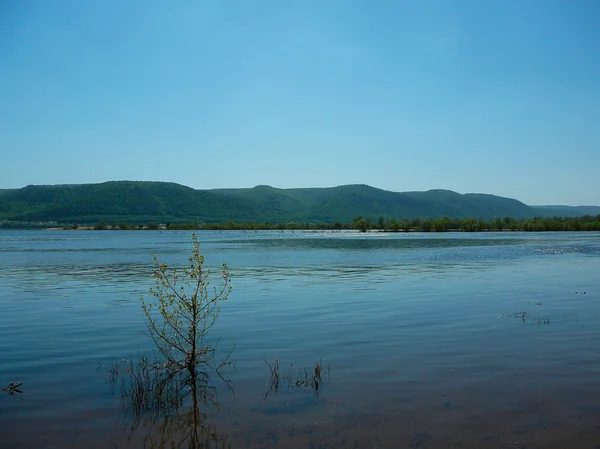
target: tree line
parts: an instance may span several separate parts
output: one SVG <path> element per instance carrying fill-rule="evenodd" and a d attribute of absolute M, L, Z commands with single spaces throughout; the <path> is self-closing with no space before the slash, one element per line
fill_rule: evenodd
<path fill-rule="evenodd" d="M 534 232 L 549 231 L 600 231 L 600 215 L 596 216 L 570 217 L 538 217 L 527 219 L 517 219 L 509 217 L 486 220 L 482 219 L 468 218 L 464 219 L 447 217 L 423 219 L 419 218 L 398 220 L 394 218 L 388 219 L 381 217 L 375 222 L 370 218 L 357 217 L 353 220 L 352 228 L 362 231 L 377 230 L 392 232 L 482 232 L 497 231 L 530 231 Z"/>
<path fill-rule="evenodd" d="M 370 217 L 356 216 L 352 222 L 345 222 L 337 221 L 330 223 L 304 223 L 298 222 L 266 223 L 228 221 L 221 223 L 168 223 L 160 225 L 152 222 L 145 225 L 131 225 L 120 223 L 115 226 L 109 226 L 103 223 L 95 229 L 142 229 L 198 230 L 341 230 L 400 232 L 474 232 L 528 231 L 532 232 L 553 231 L 600 231 L 600 215 L 596 216 L 570 217 L 538 217 L 527 219 L 517 219 L 509 217 L 485 220 L 472 218 L 463 219 L 446 217 L 436 218 L 422 218 L 404 219 L 388 218 L 381 216 L 375 221 Z"/>
<path fill-rule="evenodd" d="M 272 223 L 242 222 L 230 221 L 219 223 L 201 223 L 197 221 L 185 223 L 163 223 L 151 222 L 143 223 L 115 222 L 99 221 L 93 225 L 81 226 L 77 224 L 69 224 L 59 225 L 64 229 L 126 230 L 261 230 L 356 230 L 364 232 L 371 231 L 400 232 L 479 232 L 522 231 L 540 232 L 545 231 L 600 231 L 600 215 L 594 216 L 587 216 L 578 217 L 538 217 L 526 219 L 517 219 L 509 217 L 492 219 L 460 218 L 443 217 L 439 218 L 423 218 L 403 219 L 389 218 L 382 216 L 375 220 L 371 217 L 356 216 L 351 222 L 334 221 L 330 223 L 320 222 L 313 223 L 307 222 L 288 222 Z M 0 228 L 11 229 L 52 228 L 59 226 L 56 222 L 28 222 L 0 221 Z"/>

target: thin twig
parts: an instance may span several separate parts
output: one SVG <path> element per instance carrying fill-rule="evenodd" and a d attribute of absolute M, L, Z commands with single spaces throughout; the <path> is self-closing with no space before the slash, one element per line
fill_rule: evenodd
<path fill-rule="evenodd" d="M 21 379 L 17 379 L 16 381 L 13 381 L 9 383 L 7 387 L 1 389 L 3 390 L 0 391 L 5 391 L 10 394 L 12 395 L 16 393 L 23 393 L 23 391 L 19 389 L 23 384 L 23 382 L 17 382 Z"/>

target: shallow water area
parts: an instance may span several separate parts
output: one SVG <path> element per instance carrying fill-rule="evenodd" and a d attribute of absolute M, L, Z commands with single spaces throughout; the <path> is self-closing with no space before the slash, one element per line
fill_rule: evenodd
<path fill-rule="evenodd" d="M 600 337 L 600 233 L 384 233 L 269 231 L 203 231 L 197 234 L 206 263 L 217 273 L 222 262 L 230 267 L 233 289 L 212 332 L 224 351 L 235 341 L 236 369 L 230 372 L 236 392 L 219 391 L 220 410 L 204 408 L 199 442 L 216 447 L 476 447 L 595 447 L 600 441 L 600 362 L 596 348 Z M 23 394 L 0 393 L 0 447 L 189 447 L 192 431 L 187 414 L 142 420 L 133 432 L 118 387 L 106 382 L 110 366 L 153 349 L 146 334 L 139 299 L 152 286 L 153 254 L 173 266 L 185 264 L 192 246 L 189 231 L 0 231 L 0 388 L 20 378 Z M 269 364 L 277 357 L 282 371 L 294 379 L 301 366 L 310 371 L 320 360 L 327 369 L 317 396 L 313 389 L 286 387 L 269 393 Z"/>

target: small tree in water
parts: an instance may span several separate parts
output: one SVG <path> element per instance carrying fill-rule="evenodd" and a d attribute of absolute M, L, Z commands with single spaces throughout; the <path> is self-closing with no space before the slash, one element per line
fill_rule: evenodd
<path fill-rule="evenodd" d="M 218 318 L 221 302 L 227 300 L 231 289 L 229 272 L 226 264 L 221 265 L 221 287 L 211 287 L 209 277 L 211 271 L 204 269 L 204 257 L 200 253 L 199 244 L 195 234 L 192 234 L 193 248 L 186 267 L 179 270 L 171 268 L 159 261 L 158 256 L 154 254 L 155 268 L 153 275 L 157 284 L 149 291 L 152 297 L 148 300 L 140 298 L 149 334 L 161 356 L 155 362 L 167 374 L 167 378 L 179 377 L 183 374 L 190 388 L 195 402 L 197 388 L 211 386 L 211 374 L 216 373 L 229 387 L 231 382 L 223 377 L 221 369 L 232 364 L 230 357 L 233 349 L 225 354 L 224 358 L 219 360 L 215 358 L 218 341 L 209 341 L 208 334 Z"/>
<path fill-rule="evenodd" d="M 157 348 L 151 355 L 141 355 L 137 363 L 131 360 L 121 376 L 121 362 L 113 362 L 106 379 L 113 385 L 121 378 L 121 396 L 125 417 L 130 419 L 132 435 L 140 425 L 150 433 L 143 439 L 153 447 L 174 447 L 177 439 L 177 447 L 182 447 L 186 439 L 190 448 L 205 447 L 223 447 L 227 446 L 226 437 L 217 433 L 215 427 L 206 421 L 207 416 L 201 410 L 200 405 L 219 407 L 217 391 L 214 381 L 218 377 L 233 392 L 233 386 L 230 380 L 224 377 L 222 369 L 235 363 L 230 360 L 234 347 L 217 358 L 217 341 L 210 339 L 208 334 L 218 318 L 221 302 L 227 300 L 231 290 L 228 267 L 224 263 L 220 272 L 221 282 L 217 288 L 210 285 L 210 271 L 204 268 L 204 258 L 201 254 L 197 237 L 192 233 L 193 249 L 187 265 L 179 269 L 168 267 L 154 255 L 155 269 L 153 273 L 155 284 L 148 299 L 140 298 L 143 312 L 149 335 Z"/>

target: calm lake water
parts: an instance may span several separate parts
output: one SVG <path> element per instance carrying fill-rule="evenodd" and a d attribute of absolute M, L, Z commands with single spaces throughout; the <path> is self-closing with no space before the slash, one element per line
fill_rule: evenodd
<path fill-rule="evenodd" d="M 235 398 L 226 390 L 219 393 L 220 411 L 207 406 L 202 431 L 214 447 L 382 448 L 595 447 L 600 443 L 600 233 L 364 234 L 344 232 L 224 232 L 198 232 L 206 263 L 217 271 L 226 262 L 232 273 L 232 292 L 212 333 L 225 350 L 235 341 L 236 369 L 229 374 L 235 384 Z M 152 286 L 153 252 L 168 264 L 184 265 L 191 252 L 191 233 L 167 231 L 0 231 L 0 388 L 20 378 L 23 394 L 0 393 L 0 448 L 26 447 L 87 448 L 188 447 L 189 416 L 148 418 L 133 427 L 118 390 L 107 382 L 111 361 L 129 359 L 152 349 L 141 313 L 139 299 Z M 283 387 L 264 398 L 269 386 L 269 370 L 262 358 L 272 363 L 277 356 L 283 372 L 293 363 L 292 373 L 321 361 L 328 370 L 318 396 L 310 389 Z"/>

